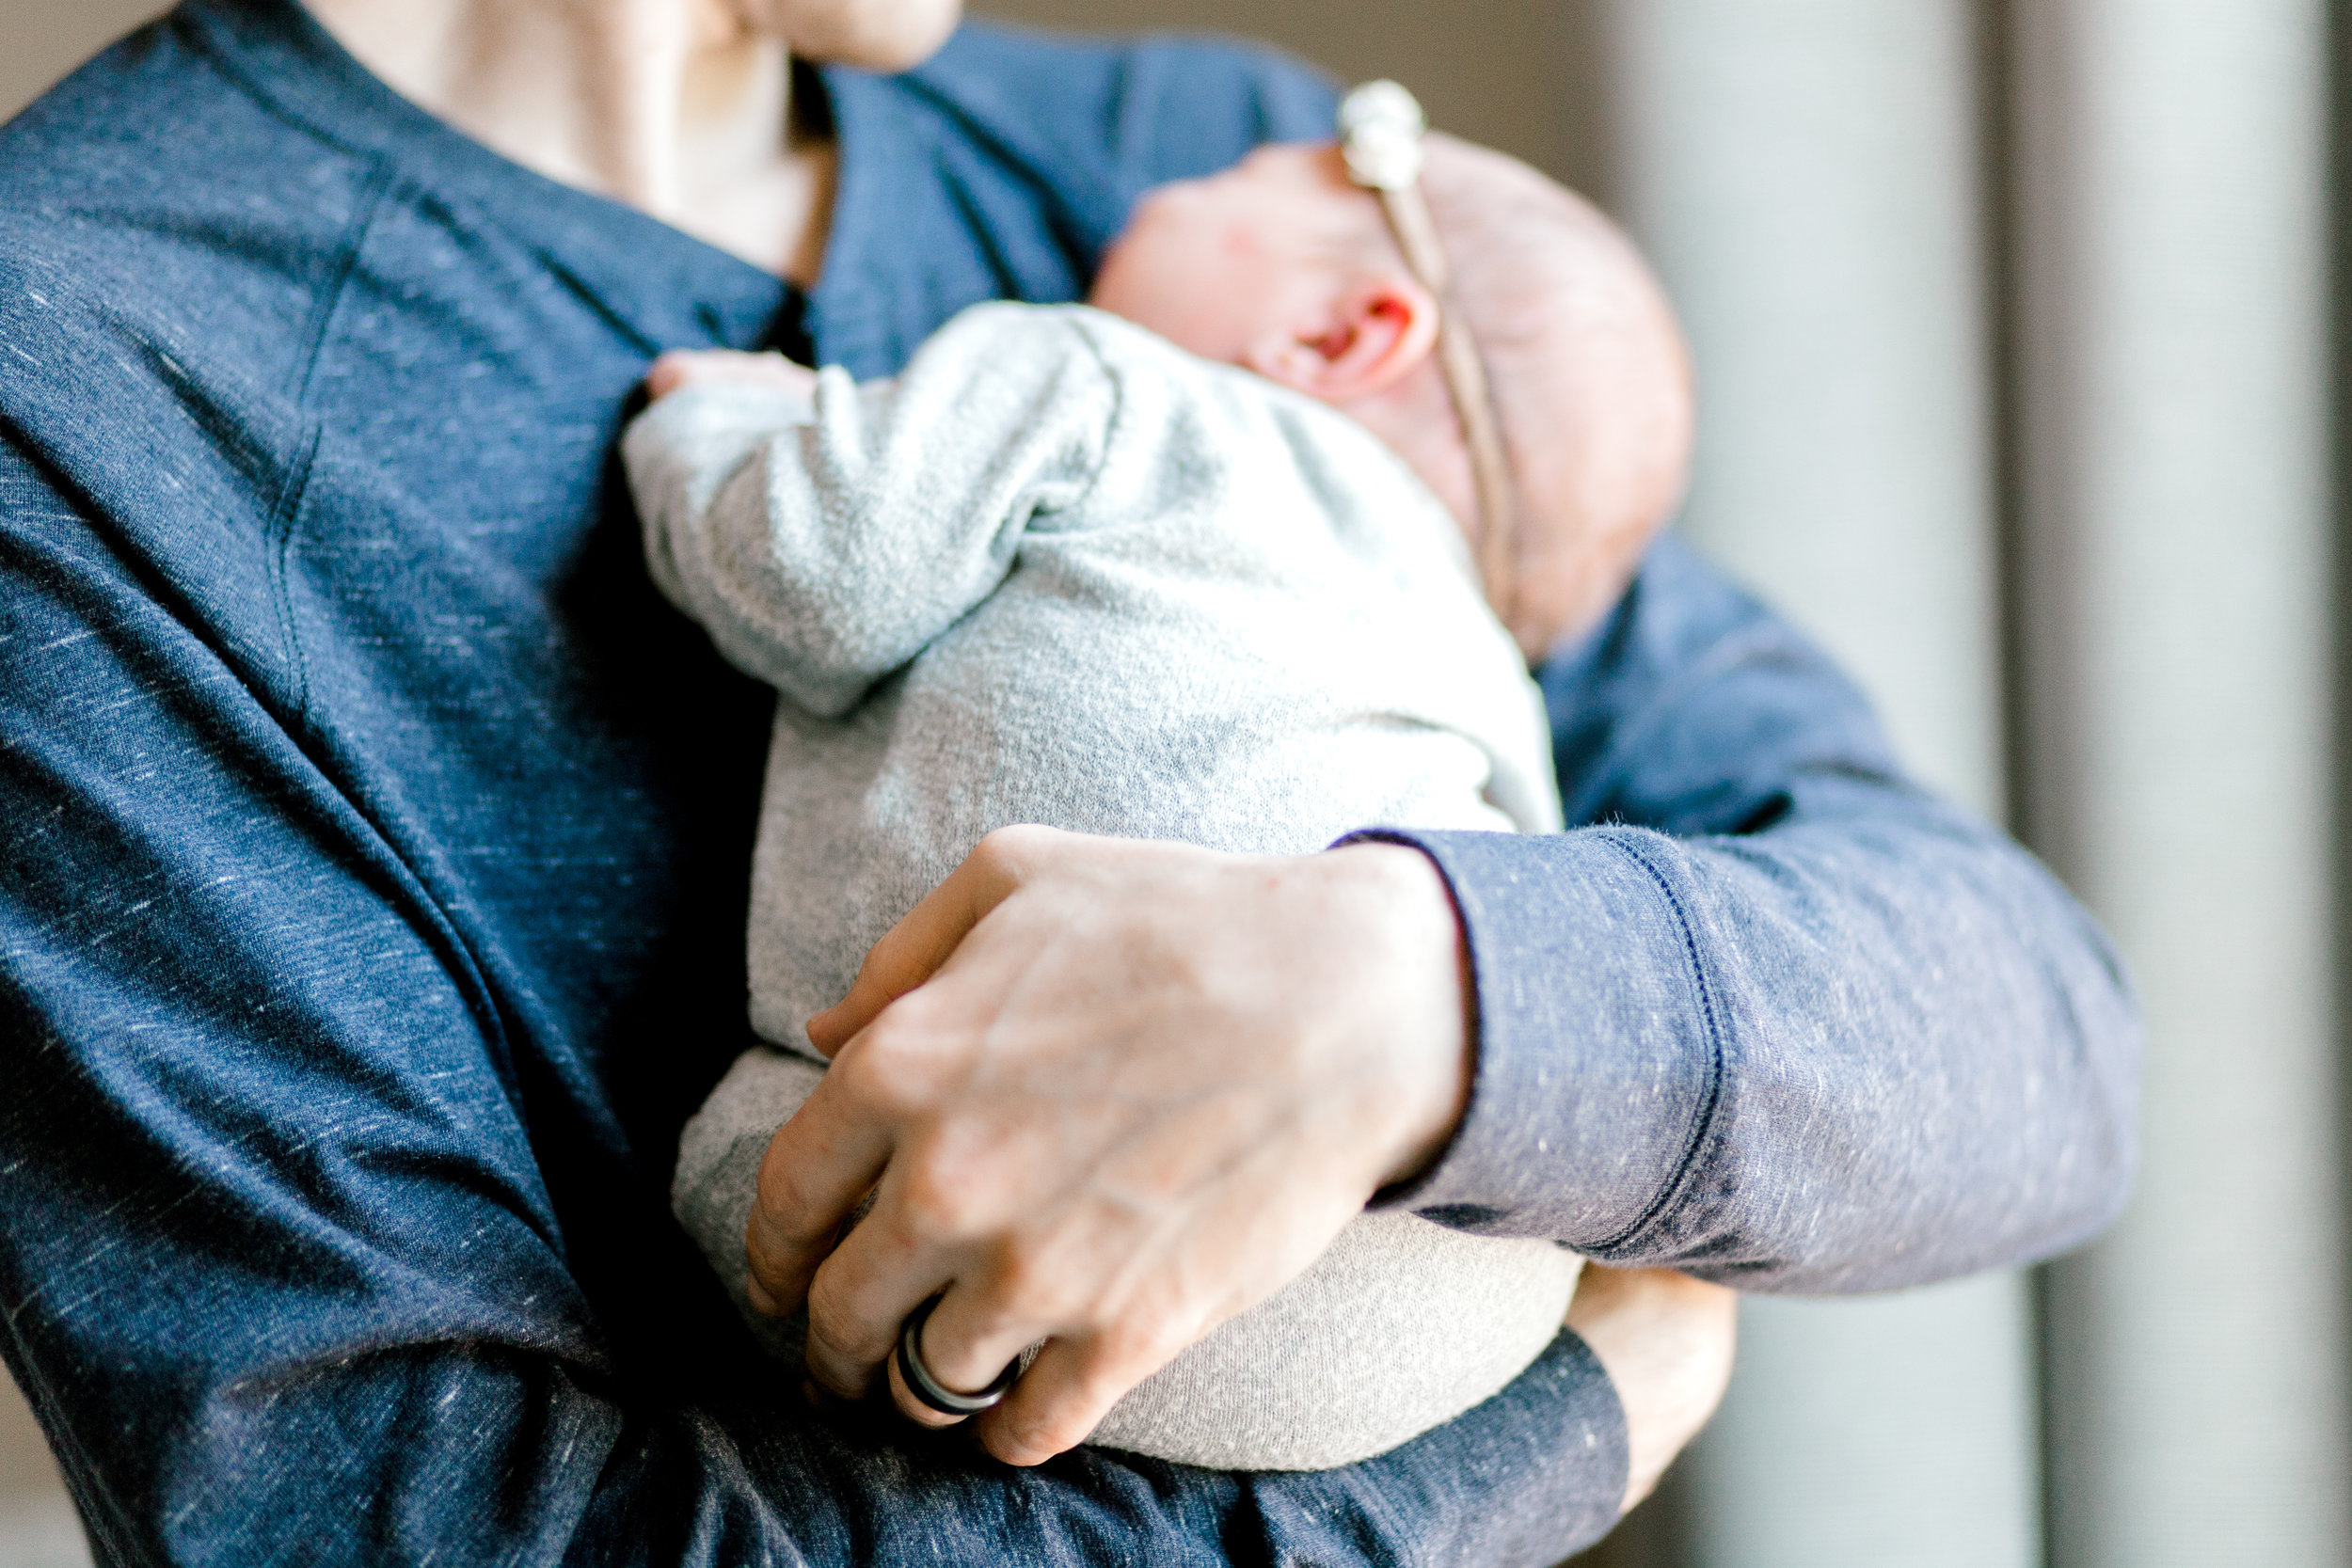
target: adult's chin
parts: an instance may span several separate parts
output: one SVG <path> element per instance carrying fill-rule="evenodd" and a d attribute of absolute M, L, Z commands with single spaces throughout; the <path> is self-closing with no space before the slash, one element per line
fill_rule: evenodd
<path fill-rule="evenodd" d="M 929 58 L 949 39 L 961 18 L 961 0 L 722 0 L 753 29 L 784 39 L 794 53 L 805 58 L 882 71 L 906 70 Z"/>

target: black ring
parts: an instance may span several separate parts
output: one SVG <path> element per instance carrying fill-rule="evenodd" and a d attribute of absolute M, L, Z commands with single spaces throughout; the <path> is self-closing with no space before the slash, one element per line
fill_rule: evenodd
<path fill-rule="evenodd" d="M 902 1326 L 896 1353 L 897 1365 L 906 1387 L 920 1403 L 940 1414 L 962 1417 L 979 1413 L 999 1404 L 1020 1375 L 1021 1364 L 1018 1358 L 1008 1364 L 992 1384 L 977 1393 L 967 1394 L 949 1389 L 938 1382 L 923 1360 L 919 1345 L 920 1332 L 941 1298 L 934 1294 L 909 1315 Z"/>

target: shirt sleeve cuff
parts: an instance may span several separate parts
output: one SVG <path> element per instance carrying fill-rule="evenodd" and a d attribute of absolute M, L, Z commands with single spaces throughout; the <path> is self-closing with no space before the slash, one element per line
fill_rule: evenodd
<path fill-rule="evenodd" d="M 1375 1207 L 1407 1210 L 1469 1231 L 1546 1237 L 1600 1255 L 1633 1237 L 1672 1202 L 1688 1175 L 1721 1093 L 1724 1056 L 1721 1009 L 1700 964 L 1698 936 L 1641 830 L 1597 827 L 1552 836 L 1374 830 L 1340 842 L 1387 842 L 1421 849 L 1445 878 L 1468 940 L 1476 995 L 1476 1063 L 1470 1109 L 1446 1151 L 1426 1173 L 1377 1195 Z"/>

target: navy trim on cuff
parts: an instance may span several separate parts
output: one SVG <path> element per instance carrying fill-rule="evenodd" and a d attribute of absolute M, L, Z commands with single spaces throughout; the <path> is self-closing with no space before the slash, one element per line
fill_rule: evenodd
<path fill-rule="evenodd" d="M 1724 1012 L 1700 964 L 1699 941 L 1660 860 L 1672 861 L 1671 842 L 1637 829 L 1606 828 L 1552 835 L 1371 830 L 1339 841 L 1414 847 L 1429 857 L 1447 884 L 1469 943 L 1478 1034 L 1470 1104 L 1454 1138 L 1428 1172 L 1376 1196 L 1375 1207 L 1406 1210 L 1468 1231 L 1542 1236 L 1603 1254 L 1644 1232 L 1684 1188 L 1722 1095 L 1725 1066 Z M 1655 841 L 1667 854 L 1644 854 L 1645 841 Z"/>

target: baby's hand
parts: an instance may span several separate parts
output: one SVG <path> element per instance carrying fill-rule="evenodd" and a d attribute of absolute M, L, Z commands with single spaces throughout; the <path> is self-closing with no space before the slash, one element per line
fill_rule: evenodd
<path fill-rule="evenodd" d="M 657 401 L 688 386 L 715 382 L 730 382 L 770 386 L 805 399 L 814 396 L 817 381 L 816 372 L 775 353 L 746 353 L 721 350 L 702 351 L 669 351 L 655 361 L 644 381 L 651 399 Z"/>

